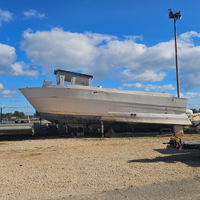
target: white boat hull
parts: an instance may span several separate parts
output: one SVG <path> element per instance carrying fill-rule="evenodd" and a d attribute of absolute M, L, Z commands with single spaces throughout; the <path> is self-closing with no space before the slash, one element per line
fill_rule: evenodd
<path fill-rule="evenodd" d="M 106 89 L 84 86 L 49 86 L 51 87 L 31 88 L 25 88 L 19 89 L 36 110 L 39 113 L 46 119 L 52 122 L 55 122 L 59 124 L 71 124 L 75 125 L 86 124 L 90 125 L 93 124 L 99 124 L 101 120 L 102 120 L 108 123 L 120 122 L 131 123 L 140 123 L 180 125 L 190 125 L 191 123 L 186 115 L 187 99 L 170 97 L 168 94 L 162 93 L 139 92 L 121 91 L 113 89 Z"/>

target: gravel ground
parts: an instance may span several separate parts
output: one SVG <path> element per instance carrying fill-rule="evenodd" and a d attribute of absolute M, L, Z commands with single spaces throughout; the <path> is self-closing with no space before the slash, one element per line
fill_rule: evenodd
<path fill-rule="evenodd" d="M 161 144 L 169 141 L 169 137 L 156 138 L 152 137 L 148 138 L 74 138 L 25 140 L 21 141 L 4 141 L 0 142 L 0 199 L 26 199 L 58 199 L 76 197 L 80 200 L 80 196 L 99 194 L 103 192 L 108 192 L 130 190 L 129 188 L 142 187 L 146 187 L 153 184 L 165 184 L 171 181 L 190 180 L 199 180 L 200 176 L 200 150 L 184 150 L 166 149 L 166 145 Z M 183 141 L 194 140 L 200 140 L 200 135 L 187 135 L 182 137 Z"/>
<path fill-rule="evenodd" d="M 98 193 L 96 193 L 89 195 L 88 194 L 76 196 L 70 196 L 65 198 L 58 199 L 60 200 L 125 200 L 129 199 L 134 200 L 184 200 L 200 200 L 200 178 L 196 178 L 194 179 L 186 179 L 177 181 L 173 181 L 161 183 L 146 185 L 139 186 L 135 186 L 118 190 L 118 189 L 110 191 L 105 191 Z"/>

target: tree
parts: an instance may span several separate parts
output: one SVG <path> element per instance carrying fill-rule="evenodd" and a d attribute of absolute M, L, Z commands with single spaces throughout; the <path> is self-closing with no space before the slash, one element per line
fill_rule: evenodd
<path fill-rule="evenodd" d="M 192 113 L 196 113 L 199 112 L 195 109 L 190 109 L 194 112 Z"/>
<path fill-rule="evenodd" d="M 19 112 L 19 116 L 20 118 L 24 118 L 25 116 L 26 115 L 22 112 Z"/>
<path fill-rule="evenodd" d="M 34 115 L 34 117 L 39 117 L 40 116 L 37 111 L 36 111 Z"/>
<path fill-rule="evenodd" d="M 5 113 L 7 114 L 2 114 L 2 117 L 5 117 L 3 118 L 7 117 L 11 117 L 12 115 L 12 113 Z"/>
<path fill-rule="evenodd" d="M 24 118 L 25 116 L 26 115 L 22 112 L 16 111 L 11 115 L 14 116 L 15 116 L 19 118 Z"/>
<path fill-rule="evenodd" d="M 19 117 L 19 111 L 15 111 L 12 115 L 13 116 Z"/>

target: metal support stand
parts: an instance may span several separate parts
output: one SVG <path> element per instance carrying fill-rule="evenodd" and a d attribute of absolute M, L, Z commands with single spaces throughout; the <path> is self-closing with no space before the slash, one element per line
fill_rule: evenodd
<path fill-rule="evenodd" d="M 40 117 L 40 135 L 41 133 L 41 129 L 42 119 L 40 115 Z"/>
<path fill-rule="evenodd" d="M 103 121 L 101 121 L 101 132 L 103 138 L 104 136 L 104 128 Z"/>

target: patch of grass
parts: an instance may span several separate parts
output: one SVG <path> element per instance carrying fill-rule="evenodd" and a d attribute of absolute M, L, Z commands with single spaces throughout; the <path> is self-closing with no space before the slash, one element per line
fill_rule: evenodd
<path fill-rule="evenodd" d="M 96 140 L 101 140 L 99 141 L 104 140 L 107 138 L 103 137 L 101 137 Z"/>
<path fill-rule="evenodd" d="M 142 137 L 144 136 L 140 137 L 138 136 L 135 136 L 131 137 L 124 137 L 122 138 L 128 140 L 141 139 L 148 139 L 157 138 L 155 137 Z"/>
<path fill-rule="evenodd" d="M 127 137 L 124 139 L 130 140 L 137 139 L 139 137 Z"/>

